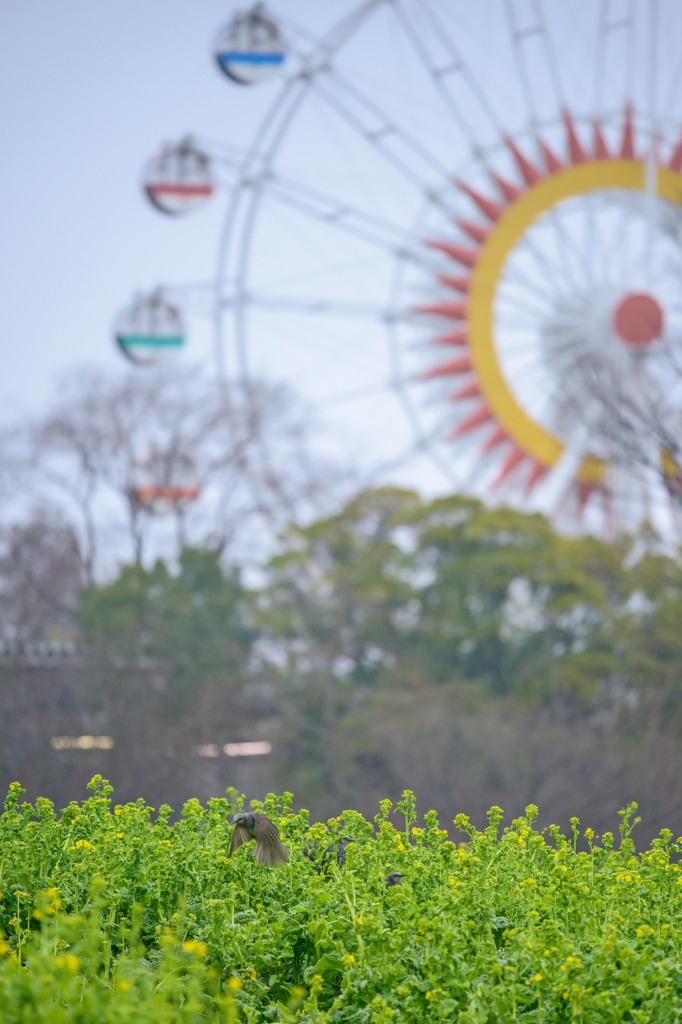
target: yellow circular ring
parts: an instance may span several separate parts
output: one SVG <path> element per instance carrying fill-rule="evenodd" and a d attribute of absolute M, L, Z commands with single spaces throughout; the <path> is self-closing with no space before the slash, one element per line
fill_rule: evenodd
<path fill-rule="evenodd" d="M 585 162 L 559 171 L 533 185 L 510 206 L 494 226 L 480 251 L 471 284 L 469 306 L 470 346 L 473 364 L 488 405 L 502 427 L 528 454 L 544 465 L 553 466 L 563 455 L 566 446 L 560 439 L 528 416 L 511 391 L 498 362 L 494 339 L 494 300 L 497 285 L 509 254 L 533 222 L 542 214 L 561 200 L 596 190 L 613 189 L 646 190 L 647 166 L 639 161 L 616 159 Z M 658 167 L 656 171 L 656 195 L 682 206 L 682 176 L 667 168 Z M 604 461 L 590 456 L 583 460 L 577 478 L 582 482 L 596 484 L 603 482 L 606 468 Z"/>

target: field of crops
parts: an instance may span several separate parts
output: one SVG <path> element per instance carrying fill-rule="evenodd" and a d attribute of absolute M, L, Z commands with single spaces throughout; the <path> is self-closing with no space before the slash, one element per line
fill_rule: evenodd
<path fill-rule="evenodd" d="M 681 841 L 665 830 L 645 851 L 634 850 L 635 804 L 622 811 L 612 834 L 597 835 L 574 818 L 566 835 L 556 826 L 540 832 L 534 826 L 537 808 L 529 806 L 524 817 L 505 824 L 500 808 L 490 809 L 488 827 L 477 831 L 463 813 L 441 826 L 433 811 L 420 816 L 408 790 L 395 807 L 385 800 L 373 822 L 350 810 L 325 823 L 309 823 L 307 811 L 293 812 L 291 793 L 251 804 L 275 822 L 292 854 L 288 863 L 272 869 L 255 862 L 250 843 L 229 856 L 231 816 L 243 806 L 235 793 L 203 805 L 191 799 L 175 821 L 170 807 L 151 808 L 142 801 L 115 806 L 110 786 L 99 775 L 90 783 L 91 797 L 56 814 L 50 801 L 23 802 L 20 785 L 11 786 L 0 821 L 0 1021 L 5 1022 L 243 1022 L 485 1022 L 669 1022 L 682 1020 Z M 351 836 L 344 863 L 319 860 L 326 846 L 343 835 Z M 405 874 L 400 885 L 385 885 L 391 871 Z"/>

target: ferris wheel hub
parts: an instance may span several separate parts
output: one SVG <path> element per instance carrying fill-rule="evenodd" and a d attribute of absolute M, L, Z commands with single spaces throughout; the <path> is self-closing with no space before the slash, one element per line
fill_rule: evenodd
<path fill-rule="evenodd" d="M 634 350 L 642 350 L 661 337 L 663 326 L 663 311 L 658 301 L 651 294 L 637 292 L 633 292 L 625 295 L 616 306 L 613 316 L 613 324 L 618 337 L 630 348 Z"/>

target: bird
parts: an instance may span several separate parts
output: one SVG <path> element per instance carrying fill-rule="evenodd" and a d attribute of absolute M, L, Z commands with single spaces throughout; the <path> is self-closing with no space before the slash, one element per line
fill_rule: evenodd
<path fill-rule="evenodd" d="M 402 884 L 402 878 L 406 877 L 405 874 L 398 872 L 392 872 L 387 875 L 385 879 L 385 883 L 387 888 L 395 886 Z"/>
<path fill-rule="evenodd" d="M 279 831 L 274 823 L 265 816 L 257 812 L 241 812 L 234 815 L 232 822 L 235 826 L 232 835 L 229 852 L 230 856 L 242 845 L 253 839 L 257 840 L 253 851 L 253 857 L 260 863 L 270 866 L 286 863 L 289 859 L 289 850 L 281 843 Z"/>
<path fill-rule="evenodd" d="M 344 836 L 338 841 L 338 845 L 334 840 L 328 844 L 320 856 L 320 845 L 316 840 L 311 843 L 307 843 L 302 850 L 303 855 L 317 866 L 318 872 L 327 871 L 332 863 L 335 852 L 336 854 L 336 862 L 340 867 L 345 862 L 346 856 L 346 848 L 349 843 L 356 842 L 350 837 Z"/>
<path fill-rule="evenodd" d="M 314 841 L 311 843 L 307 843 L 302 849 L 302 854 L 313 863 L 317 863 L 318 856 L 320 847 L 318 841 Z"/>
<path fill-rule="evenodd" d="M 343 865 L 346 859 L 346 848 L 349 843 L 354 843 L 355 840 L 347 836 L 343 836 L 339 841 L 337 846 L 333 840 L 325 849 L 323 859 L 326 864 L 330 862 L 335 850 L 336 850 L 336 861 L 339 866 Z"/>

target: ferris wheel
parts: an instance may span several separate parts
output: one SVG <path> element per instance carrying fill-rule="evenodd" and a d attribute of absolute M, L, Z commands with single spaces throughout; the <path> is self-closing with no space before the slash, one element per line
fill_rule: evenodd
<path fill-rule="evenodd" d="M 677 494 L 681 479 L 676 426 L 682 426 L 682 9 L 677 0 L 582 0 L 570 5 L 547 0 L 484 0 L 476 5 L 425 0 L 366 0 L 334 5 L 336 24 L 311 28 L 291 21 L 292 3 L 236 11 L 214 40 L 215 67 L 237 96 L 262 90 L 262 110 L 246 150 L 190 136 L 162 147 L 145 168 L 144 190 L 156 209 L 173 217 L 213 208 L 218 193 L 224 193 L 225 213 L 214 278 L 203 286 L 157 288 L 135 298 L 119 317 L 116 336 L 122 352 L 139 363 L 174 355 L 185 346 L 185 319 L 204 313 L 212 319 L 214 368 L 222 378 L 262 376 L 289 382 L 318 412 L 328 431 L 377 480 L 431 485 L 436 473 L 443 487 L 550 515 L 561 530 L 590 530 L 607 537 L 649 521 L 662 535 L 679 535 Z"/>

